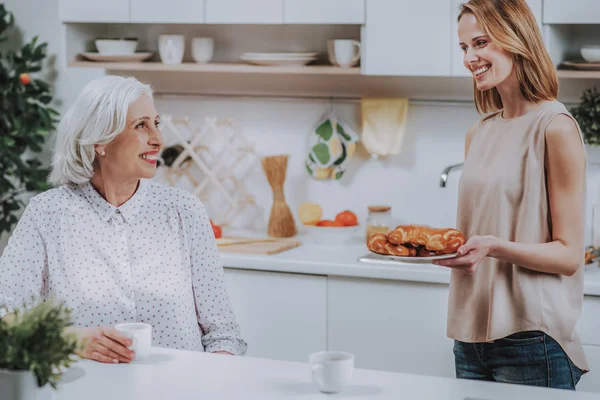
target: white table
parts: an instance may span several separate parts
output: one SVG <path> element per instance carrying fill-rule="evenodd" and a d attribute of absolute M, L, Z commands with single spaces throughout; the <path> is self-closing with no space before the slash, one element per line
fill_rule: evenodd
<path fill-rule="evenodd" d="M 468 399 L 477 400 L 529 400 L 598 399 L 598 394 L 493 383 L 489 383 L 356 369 L 352 384 L 345 392 L 334 395 L 321 394 L 311 383 L 308 363 L 295 363 L 272 360 L 155 348 L 146 362 L 113 365 L 84 361 L 77 362 L 65 375 L 63 382 L 53 396 L 54 400 L 119 400 L 208 399 L 279 399 L 296 398 L 309 400 L 333 397 L 347 399 L 462 400 Z"/>

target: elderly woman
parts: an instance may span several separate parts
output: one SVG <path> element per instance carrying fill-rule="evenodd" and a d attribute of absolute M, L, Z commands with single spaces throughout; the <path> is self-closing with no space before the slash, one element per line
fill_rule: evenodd
<path fill-rule="evenodd" d="M 65 303 L 73 311 L 74 329 L 86 345 L 79 353 L 82 357 L 108 363 L 129 362 L 135 358 L 128 339 L 112 328 L 115 324 L 125 322 L 144 322 L 153 325 L 153 344 L 158 346 L 236 355 L 244 355 L 247 347 L 241 336 L 225 285 L 223 272 L 209 218 L 201 202 L 189 193 L 153 182 L 162 143 L 159 116 L 154 108 L 151 88 L 132 78 L 108 76 L 89 82 L 60 123 L 50 179 L 57 187 L 31 198 L 0 260 L 0 305 L 6 305 L 8 310 L 24 305 L 32 299 L 53 297 Z"/>

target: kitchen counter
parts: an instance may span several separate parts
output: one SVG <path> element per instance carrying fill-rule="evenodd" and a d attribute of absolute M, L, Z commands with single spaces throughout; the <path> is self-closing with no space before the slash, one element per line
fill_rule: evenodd
<path fill-rule="evenodd" d="M 307 362 L 292 362 L 246 357 L 235 357 L 224 355 L 159 348 L 153 348 L 148 360 L 129 364 L 104 364 L 86 360 L 77 363 L 65 373 L 64 378 L 53 398 L 57 400 L 72 400 L 84 398 L 88 400 L 123 399 L 133 400 L 176 399 L 180 400 L 193 399 L 276 399 L 301 398 L 307 400 L 331 397 L 320 393 L 312 383 L 310 377 L 310 368 Z M 501 399 L 526 400 L 578 400 L 597 399 L 598 394 L 553 389 L 405 374 L 355 368 L 351 384 L 344 392 L 331 396 L 336 398 L 395 399 L 401 398 L 427 400 Z"/>
<path fill-rule="evenodd" d="M 224 267 L 243 269 L 322 275 L 342 276 L 432 283 L 449 284 L 450 278 L 450 269 L 430 264 L 393 264 L 365 263 L 357 260 L 369 252 L 365 245 L 359 240 L 347 245 L 326 245 L 314 244 L 307 240 L 303 235 L 299 235 L 296 239 L 303 242 L 302 246 L 273 255 L 260 255 L 220 252 Z M 600 268 L 596 264 L 586 267 L 584 289 L 585 295 L 600 296 Z"/>

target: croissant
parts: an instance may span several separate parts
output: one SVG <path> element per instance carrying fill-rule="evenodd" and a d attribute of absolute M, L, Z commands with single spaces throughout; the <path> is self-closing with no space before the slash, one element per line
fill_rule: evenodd
<path fill-rule="evenodd" d="M 384 255 L 405 256 L 411 255 L 411 251 L 409 248 L 402 245 L 394 245 L 388 241 L 387 235 L 380 233 L 376 233 L 371 235 L 368 239 L 367 244 L 368 249 L 373 252 Z M 414 254 L 416 254 L 416 250 L 415 249 Z"/>
<path fill-rule="evenodd" d="M 387 237 L 390 243 L 396 245 L 406 245 L 407 243 L 419 247 L 418 255 L 428 255 L 435 255 L 452 253 L 465 243 L 465 238 L 463 234 L 456 229 L 448 228 L 434 228 L 423 225 L 400 225 L 390 232 Z"/>

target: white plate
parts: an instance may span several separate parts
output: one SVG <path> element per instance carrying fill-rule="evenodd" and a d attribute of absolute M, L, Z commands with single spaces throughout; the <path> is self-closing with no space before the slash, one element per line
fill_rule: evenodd
<path fill-rule="evenodd" d="M 269 66 L 303 66 L 315 60 L 315 58 L 293 59 L 261 59 L 249 58 L 241 57 L 242 60 L 247 62 L 251 64 Z"/>
<path fill-rule="evenodd" d="M 372 259 L 384 261 L 386 260 L 390 261 L 406 263 L 411 264 L 431 264 L 433 261 L 438 260 L 449 259 L 457 257 L 458 255 L 457 253 L 453 253 L 441 255 L 425 257 L 395 256 L 377 254 L 377 253 L 372 252 L 369 254 L 369 258 Z"/>
<path fill-rule="evenodd" d="M 85 53 L 81 53 L 82 56 L 88 59 L 93 61 L 106 62 L 139 62 L 147 59 L 153 56 L 153 52 L 140 52 L 132 54 L 102 54 L 94 52 L 87 52 Z"/>
<path fill-rule="evenodd" d="M 248 52 L 242 54 L 242 57 L 260 58 L 264 59 L 271 58 L 283 59 L 292 58 L 310 58 L 318 56 L 319 54 L 318 52 L 306 53 L 262 53 Z"/>

